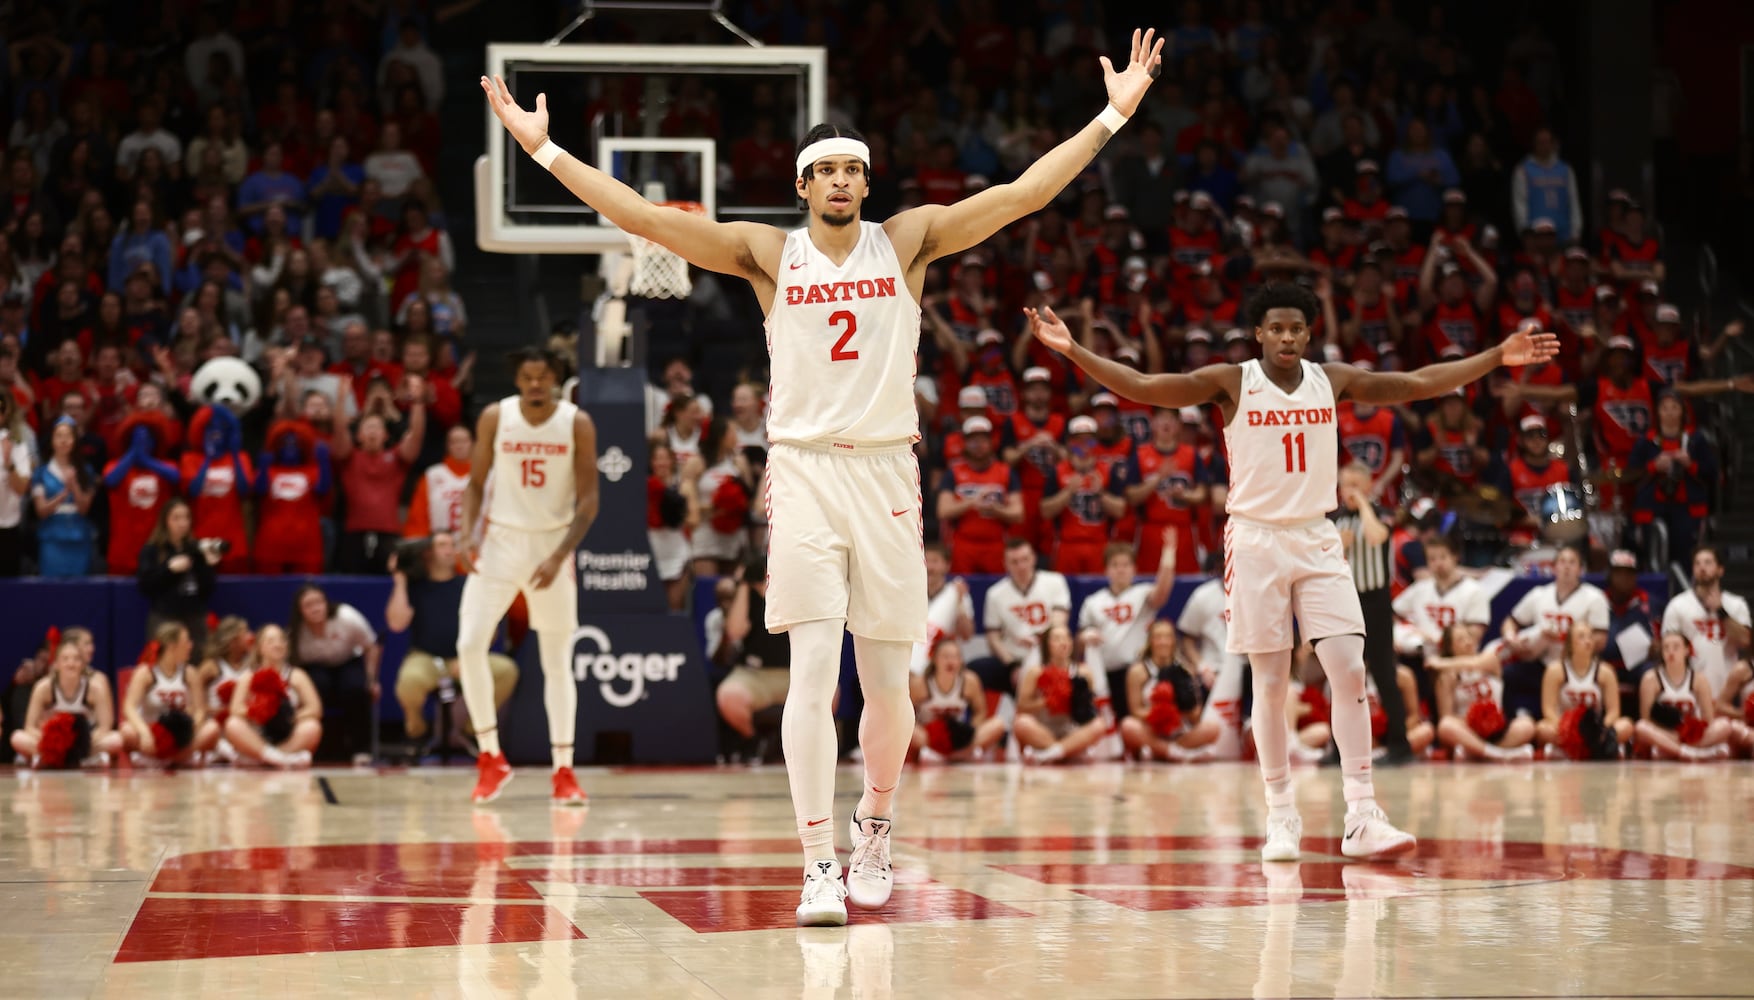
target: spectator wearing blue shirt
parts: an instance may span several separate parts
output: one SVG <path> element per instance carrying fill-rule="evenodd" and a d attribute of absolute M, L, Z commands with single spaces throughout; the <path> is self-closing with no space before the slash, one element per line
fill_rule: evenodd
<path fill-rule="evenodd" d="M 1432 144 L 1430 129 L 1422 119 L 1414 118 L 1407 121 L 1404 144 L 1389 155 L 1387 177 L 1393 203 L 1405 209 L 1410 219 L 1427 227 L 1436 222 L 1441 210 L 1443 190 L 1459 185 L 1459 174 L 1448 152 Z"/>
<path fill-rule="evenodd" d="M 340 235 L 343 214 L 348 208 L 357 204 L 360 191 L 365 179 L 363 165 L 351 161 L 348 139 L 337 134 L 330 142 L 327 161 L 313 170 L 309 178 L 308 193 L 313 202 L 315 236 L 332 241 Z"/>
<path fill-rule="evenodd" d="M 286 211 L 288 232 L 294 234 L 302 233 L 305 185 L 299 178 L 283 170 L 283 150 L 280 141 L 270 141 L 264 149 L 259 169 L 245 178 L 238 191 L 238 214 L 253 233 L 261 234 L 263 227 L 263 215 L 271 205 L 278 204 Z"/>
<path fill-rule="evenodd" d="M 151 263 L 162 290 L 166 295 L 170 293 L 173 270 L 172 248 L 168 236 L 154 225 L 152 206 L 147 200 L 135 202 L 128 225 L 116 234 L 109 249 L 108 288 L 119 289 L 124 287 L 127 277 L 144 263 Z"/>

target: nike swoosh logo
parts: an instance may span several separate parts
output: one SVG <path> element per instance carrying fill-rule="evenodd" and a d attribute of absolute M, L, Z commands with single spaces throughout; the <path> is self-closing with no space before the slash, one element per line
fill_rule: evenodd
<path fill-rule="evenodd" d="M 1321 548 L 1321 552 L 1325 554 L 1334 550 L 1334 543 L 1330 543 L 1325 545 Z"/>
<path fill-rule="evenodd" d="M 829 817 L 812 821 L 807 821 L 807 826 L 812 827 L 828 821 Z"/>
<path fill-rule="evenodd" d="M 895 510 L 891 511 L 891 517 L 899 517 L 909 512 L 908 509 L 903 509 L 899 510 Z"/>
<path fill-rule="evenodd" d="M 1362 830 L 1362 826 L 1359 826 L 1344 834 L 1344 840 L 1350 840 L 1355 838 Z"/>
<path fill-rule="evenodd" d="M 1259 393 L 1264 390 L 1257 388 L 1253 389 L 1248 389 L 1247 394 L 1251 395 Z"/>
<path fill-rule="evenodd" d="M 801 269 L 807 265 L 804 263 L 795 263 L 789 265 L 789 269 L 794 270 Z"/>

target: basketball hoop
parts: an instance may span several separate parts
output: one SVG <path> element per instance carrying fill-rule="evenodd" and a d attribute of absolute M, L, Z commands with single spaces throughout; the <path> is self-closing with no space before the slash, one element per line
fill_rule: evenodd
<path fill-rule="evenodd" d="M 684 299 L 692 292 L 687 263 L 677 254 L 645 238 L 629 233 L 627 237 L 631 248 L 632 266 L 628 289 L 631 295 L 647 298 Z M 666 208 L 684 211 L 704 217 L 708 213 L 701 203 L 689 201 L 663 201 L 658 204 Z"/>

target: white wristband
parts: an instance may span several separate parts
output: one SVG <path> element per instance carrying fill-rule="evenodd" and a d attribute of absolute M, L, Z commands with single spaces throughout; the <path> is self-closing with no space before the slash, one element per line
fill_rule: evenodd
<path fill-rule="evenodd" d="M 1128 116 L 1124 114 L 1111 103 L 1107 107 L 1094 119 L 1101 124 L 1112 134 L 1117 133 L 1129 120 Z"/>
<path fill-rule="evenodd" d="M 535 162 L 546 170 L 552 171 L 553 164 L 558 157 L 567 151 L 549 139 L 545 138 L 544 142 L 534 151 L 530 154 Z"/>

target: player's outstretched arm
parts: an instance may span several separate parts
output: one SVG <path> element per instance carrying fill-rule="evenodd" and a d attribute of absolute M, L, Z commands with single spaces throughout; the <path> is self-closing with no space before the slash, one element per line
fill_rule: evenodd
<path fill-rule="evenodd" d="M 1324 368 L 1333 386 L 1336 399 L 1348 398 L 1367 403 L 1388 404 L 1433 398 L 1479 379 L 1501 365 L 1516 366 L 1538 364 L 1553 358 L 1558 353 L 1558 338 L 1554 333 L 1524 330 L 1511 335 L 1500 344 L 1471 357 L 1425 366 L 1409 372 L 1366 372 L 1345 363 L 1328 363 Z"/>
<path fill-rule="evenodd" d="M 1032 334 L 1046 346 L 1061 354 L 1108 389 L 1131 400 L 1166 408 L 1203 404 L 1219 398 L 1234 399 L 1240 383 L 1240 369 L 1234 365 L 1222 364 L 1208 366 L 1190 374 L 1147 374 L 1095 354 L 1077 342 L 1065 325 L 1049 307 L 1040 310 L 1024 309 Z"/>
<path fill-rule="evenodd" d="M 949 206 L 922 206 L 900 214 L 889 223 L 891 233 L 903 247 L 912 241 L 907 237 L 917 233 L 919 251 L 913 260 L 917 266 L 979 244 L 1004 226 L 1042 209 L 1082 172 L 1125 121 L 1133 115 L 1161 68 L 1162 39 L 1156 38 L 1154 29 L 1134 30 L 1128 63 L 1118 71 L 1105 55 L 1101 59 L 1110 107 L 1076 134 L 1041 157 L 1012 182 L 997 185 Z"/>
<path fill-rule="evenodd" d="M 467 571 L 473 572 L 479 539 L 475 530 L 480 518 L 486 483 L 493 466 L 494 448 L 499 417 L 499 404 L 493 403 L 484 408 L 478 419 L 469 475 L 464 491 L 459 529 L 459 548 Z"/>
<path fill-rule="evenodd" d="M 548 135 L 549 117 L 545 94 L 538 94 L 533 111 L 519 106 L 500 77 L 482 77 L 480 83 L 491 109 L 523 150 L 551 172 L 570 192 L 624 231 L 652 240 L 704 269 L 745 278 L 774 277 L 785 235 L 774 227 L 744 222 L 723 223 L 647 202 L 639 193 L 613 177 L 585 163 L 553 144 Z"/>

